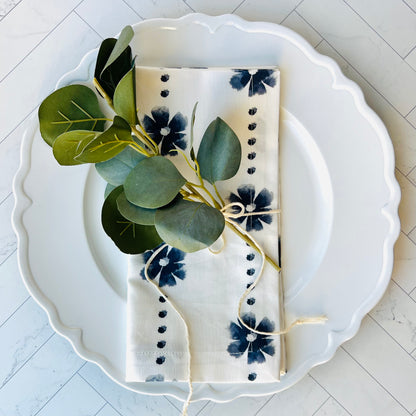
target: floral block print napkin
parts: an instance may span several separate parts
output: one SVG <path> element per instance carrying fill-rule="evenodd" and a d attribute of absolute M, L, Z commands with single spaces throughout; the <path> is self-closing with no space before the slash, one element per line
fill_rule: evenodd
<path fill-rule="evenodd" d="M 197 101 L 194 146 L 197 151 L 203 133 L 211 121 L 219 116 L 227 122 L 239 137 L 242 147 L 242 159 L 238 174 L 233 178 L 217 185 L 226 202 L 241 202 L 247 212 L 263 212 L 259 215 L 237 218 L 237 223 L 253 236 L 269 256 L 279 262 L 279 217 L 266 211 L 278 209 L 279 201 L 278 130 L 279 116 L 279 71 L 275 68 L 164 68 L 136 67 L 136 77 L 139 117 L 148 134 L 160 145 L 161 153 L 169 157 L 185 177 L 195 182 L 194 175 L 179 152 L 168 152 L 173 149 L 182 149 L 189 157 L 190 124 L 193 107 Z M 224 248 L 219 254 L 214 254 L 207 249 L 194 253 L 186 253 L 166 246 L 153 261 L 148 271 L 149 276 L 179 309 L 188 324 L 190 338 L 192 380 L 196 382 L 270 382 L 279 380 L 281 369 L 281 342 L 279 337 L 255 334 L 242 326 L 237 317 L 239 299 L 256 277 L 261 264 L 260 255 L 227 228 L 224 233 Z M 189 358 L 184 325 L 174 310 L 144 277 L 144 265 L 154 252 L 150 251 L 142 255 L 129 256 L 128 275 L 126 380 L 131 382 L 144 381 L 188 381 L 187 367 Z M 280 326 L 279 299 L 279 277 L 275 269 L 267 262 L 261 281 L 245 300 L 242 312 L 244 322 L 260 331 L 278 331 Z"/>

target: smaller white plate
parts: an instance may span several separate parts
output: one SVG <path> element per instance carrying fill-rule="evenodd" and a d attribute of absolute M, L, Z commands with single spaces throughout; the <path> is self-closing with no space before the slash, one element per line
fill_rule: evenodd
<path fill-rule="evenodd" d="M 393 245 L 399 233 L 398 207 L 400 192 L 394 174 L 394 157 L 391 142 L 381 121 L 367 105 L 358 86 L 345 78 L 334 61 L 319 54 L 297 34 L 286 28 L 273 24 L 247 22 L 233 15 L 214 17 L 195 14 L 178 19 L 147 20 L 136 25 L 132 48 L 142 66 L 257 66 L 278 65 L 281 73 L 281 109 L 282 247 L 287 319 L 325 313 L 329 319 L 325 325 L 297 327 L 287 336 L 288 372 L 279 383 L 261 384 L 200 384 L 195 387 L 194 400 L 207 399 L 226 401 L 242 395 L 263 395 L 283 390 L 297 382 L 314 366 L 330 359 L 338 346 L 357 332 L 362 318 L 378 302 L 387 286 L 392 269 Z M 146 394 L 171 394 L 183 400 L 187 394 L 187 385 L 179 383 L 125 383 L 125 294 L 126 260 L 105 235 L 99 222 L 104 184 L 90 167 L 59 167 L 53 158 L 50 149 L 40 137 L 35 119 L 26 134 L 22 150 L 22 162 L 14 184 L 16 203 L 13 220 L 19 243 L 18 253 L 21 272 L 30 293 L 45 308 L 56 331 L 68 338 L 80 356 L 96 363 L 114 380 L 129 389 Z M 79 67 L 62 78 L 58 86 L 91 80 L 95 50 L 84 58 Z"/>

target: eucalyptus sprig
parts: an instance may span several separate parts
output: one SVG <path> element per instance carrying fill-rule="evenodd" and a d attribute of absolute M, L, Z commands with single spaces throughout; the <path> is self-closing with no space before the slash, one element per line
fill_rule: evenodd
<path fill-rule="evenodd" d="M 195 105 L 191 116 L 190 149 L 189 156 L 178 147 L 172 150 L 184 158 L 194 174 L 194 178 L 185 178 L 169 158 L 161 156 L 158 145 L 145 130 L 138 119 L 136 106 L 135 65 L 129 44 L 134 34 L 131 26 L 126 26 L 117 39 L 110 38 L 103 41 L 98 52 L 93 83 L 103 102 L 99 102 L 97 94 L 87 86 L 78 84 L 66 86 L 55 91 L 42 102 L 38 113 L 42 138 L 52 147 L 54 156 L 60 165 L 76 165 L 84 163 L 94 163 L 97 171 L 108 183 L 101 218 L 104 229 L 121 251 L 131 254 L 137 254 L 156 247 L 163 241 L 185 252 L 194 252 L 210 246 L 222 235 L 227 221 L 222 210 L 225 204 L 215 183 L 232 178 L 238 171 L 241 160 L 241 147 L 239 139 L 227 123 L 218 117 L 210 123 L 202 137 L 196 156 L 194 148 L 194 127 L 197 105 Z M 229 224 L 231 229 L 239 235 L 238 229 Z M 108 106 L 102 110 L 104 101 Z M 239 236 L 250 243 L 244 235 Z"/>

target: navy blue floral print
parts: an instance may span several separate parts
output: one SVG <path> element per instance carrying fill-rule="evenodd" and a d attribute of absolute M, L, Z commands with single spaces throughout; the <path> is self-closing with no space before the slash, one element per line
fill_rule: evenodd
<path fill-rule="evenodd" d="M 159 287 L 168 286 L 176 286 L 176 279 L 180 279 L 182 280 L 186 277 L 186 273 L 184 269 L 185 264 L 183 262 L 185 257 L 185 253 L 178 249 L 172 247 L 166 246 L 160 252 L 153 260 L 148 269 L 148 275 L 151 280 L 153 280 L 159 277 Z M 148 261 L 156 249 L 145 252 L 143 255 L 145 264 Z M 143 268 L 140 273 L 143 279 L 146 279 Z"/>
<path fill-rule="evenodd" d="M 170 150 L 177 148 L 184 150 L 187 145 L 185 138 L 184 140 L 185 133 L 183 133 L 187 125 L 187 118 L 178 111 L 169 122 L 169 109 L 164 106 L 160 107 L 154 107 L 151 111 L 152 118 L 147 115 L 144 116 L 142 124 L 145 130 L 154 141 L 160 146 L 161 155 L 177 155 L 175 151 L 170 152 Z"/>
<path fill-rule="evenodd" d="M 265 354 L 272 356 L 275 354 L 275 349 L 272 344 L 273 340 L 269 335 L 265 335 L 257 334 L 247 329 L 240 323 L 231 322 L 229 329 L 230 331 L 231 337 L 234 341 L 230 343 L 227 349 L 228 353 L 236 358 L 238 358 L 244 355 L 246 351 L 248 351 L 247 360 L 248 364 L 256 363 L 265 363 Z M 247 313 L 242 316 L 242 321 L 250 327 L 262 332 L 270 332 L 274 331 L 274 324 L 266 317 L 256 326 L 256 319 L 254 313 Z"/>
<path fill-rule="evenodd" d="M 271 211 L 270 205 L 273 198 L 273 193 L 264 188 L 256 197 L 255 194 L 255 187 L 252 185 L 242 185 L 237 190 L 238 195 L 231 193 L 229 197 L 230 203 L 237 202 L 242 203 L 245 208 L 245 213 L 260 212 Z M 249 232 L 253 230 L 259 231 L 263 229 L 263 223 L 271 224 L 272 220 L 272 216 L 269 214 L 261 214 L 257 215 L 243 216 L 233 220 L 241 224 L 245 221 L 246 223 L 246 230 Z M 237 208 L 235 212 L 239 212 Z"/>
<path fill-rule="evenodd" d="M 265 85 L 273 88 L 276 84 L 276 79 L 274 75 L 274 71 L 265 69 L 254 70 L 247 70 L 238 69 L 234 70 L 236 73 L 230 80 L 230 84 L 234 89 L 241 90 L 249 84 L 248 93 L 250 97 L 256 94 L 261 95 L 265 94 L 266 90 Z"/>
<path fill-rule="evenodd" d="M 163 382 L 164 380 L 164 376 L 161 374 L 158 374 L 154 375 L 150 375 L 144 380 L 147 382 Z"/>

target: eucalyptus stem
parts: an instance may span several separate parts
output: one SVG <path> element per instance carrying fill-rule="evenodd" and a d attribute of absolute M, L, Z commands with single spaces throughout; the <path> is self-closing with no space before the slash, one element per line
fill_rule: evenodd
<path fill-rule="evenodd" d="M 155 143 L 155 147 L 152 145 L 142 133 L 138 131 L 136 127 L 133 125 L 131 125 L 131 128 L 134 133 L 139 140 L 152 151 L 153 155 L 158 155 L 159 153 L 159 149 L 157 145 Z"/>
<path fill-rule="evenodd" d="M 191 163 L 184 152 L 180 149 L 177 148 L 175 149 L 170 150 L 170 152 L 179 152 L 184 158 L 189 167 L 193 170 L 198 177 L 200 184 L 200 185 L 191 182 L 187 182 L 187 184 L 191 185 L 193 188 L 194 192 L 196 192 L 195 187 L 203 189 L 209 196 L 214 204 L 215 208 L 219 209 L 223 208 L 222 207 L 207 188 L 204 183 L 204 181 L 201 176 L 201 174 L 199 170 L 199 165 L 197 160 L 196 159 L 194 160 L 196 168 L 196 169 L 192 167 Z M 224 206 L 224 202 L 220 196 L 220 200 L 222 201 L 222 205 Z M 218 196 L 218 192 L 217 190 L 217 194 Z M 208 204 L 206 205 L 210 205 L 212 204 Z"/>
<path fill-rule="evenodd" d="M 223 207 L 225 204 L 225 203 L 218 190 L 214 181 L 213 187 L 217 196 L 219 199 Z"/>
<path fill-rule="evenodd" d="M 192 192 L 192 194 L 196 196 L 203 202 L 207 205 L 209 206 L 213 206 L 194 188 L 193 184 L 186 182 L 185 186 Z"/>
<path fill-rule="evenodd" d="M 205 186 L 206 185 L 199 185 L 191 183 L 188 182 L 188 184 L 192 186 L 194 192 L 197 192 L 195 188 L 196 187 L 203 189 L 210 197 L 216 209 L 221 210 L 222 207 L 220 206 L 216 200 Z M 209 205 L 211 206 L 212 205 L 208 203 L 208 205 Z M 201 195 L 199 192 L 198 195 Z"/>
<path fill-rule="evenodd" d="M 200 170 L 200 166 L 196 158 L 194 161 L 196 169 L 195 171 L 197 176 L 198 176 L 199 180 L 202 186 L 203 185 L 204 185 L 202 176 L 201 175 Z"/>
<path fill-rule="evenodd" d="M 147 150 L 136 144 L 130 144 L 130 148 L 131 147 L 135 150 L 141 154 L 142 154 L 147 157 L 151 157 L 152 156 Z"/>
<path fill-rule="evenodd" d="M 217 202 L 211 193 L 206 187 L 204 183 L 203 179 L 200 172 L 200 166 L 196 158 L 194 161 L 196 168 L 196 173 L 199 179 L 201 186 L 208 194 L 214 202 L 214 203 L 218 203 Z M 216 193 L 221 203 L 220 207 L 221 209 L 224 205 L 224 202 L 220 195 L 219 195 L 218 191 L 215 186 L 215 182 L 213 185 Z"/>
<path fill-rule="evenodd" d="M 114 112 L 115 110 L 113 104 L 113 102 L 109 95 L 107 94 L 99 82 L 95 77 L 93 80 L 94 87 L 95 86 L 100 93 L 105 99 L 108 104 L 112 109 Z"/>
<path fill-rule="evenodd" d="M 138 131 L 134 125 L 131 125 L 131 129 L 136 135 L 139 140 L 146 146 L 156 155 L 160 152 L 156 144 L 154 149 L 152 144 L 147 141 L 143 134 Z M 111 98 L 106 92 L 99 82 L 95 77 L 93 80 L 93 84 L 104 98 L 113 111 L 116 112 L 113 104 L 113 100 Z M 131 146 L 140 153 L 145 155 L 148 157 L 153 156 L 140 146 Z"/>
<path fill-rule="evenodd" d="M 157 153 L 158 155 L 159 153 L 159 148 L 157 144 L 149 135 L 145 130 L 143 126 L 141 124 L 139 120 L 138 124 L 140 128 L 141 131 L 146 138 L 152 145 Z"/>
<path fill-rule="evenodd" d="M 169 153 L 174 152 L 179 152 L 184 158 L 189 167 L 196 173 L 196 171 L 194 167 L 193 168 L 189 160 L 186 155 L 181 149 L 177 148 L 176 148 L 174 149 L 169 150 Z M 194 185 L 194 184 L 192 185 L 197 186 L 199 185 Z"/>
<path fill-rule="evenodd" d="M 221 209 L 222 207 L 214 197 L 211 193 L 206 187 L 203 183 L 202 185 L 195 185 L 198 187 L 204 190 L 210 197 L 214 204 L 217 209 Z"/>
<path fill-rule="evenodd" d="M 183 197 L 187 197 L 192 194 L 186 190 L 185 191 L 182 187 L 182 190 L 181 188 L 179 192 Z"/>
<path fill-rule="evenodd" d="M 197 187 L 202 189 L 208 194 L 212 201 L 214 205 L 217 209 L 221 209 L 224 204 L 221 197 L 219 198 L 222 202 L 222 206 L 221 206 L 204 184 L 203 178 L 201 177 L 200 172 L 199 165 L 196 159 L 194 161 L 196 168 L 192 167 L 191 163 L 184 152 L 180 149 L 177 148 L 175 149 L 170 150 L 170 152 L 176 151 L 180 153 L 184 158 L 189 167 L 194 171 L 198 178 L 200 182 L 200 184 L 195 184 L 190 182 L 186 182 L 189 184 L 193 187 Z M 218 192 L 217 190 L 217 194 L 218 196 Z"/>
<path fill-rule="evenodd" d="M 226 220 L 225 224 L 234 232 L 244 241 L 248 244 L 254 249 L 261 254 L 259 250 L 253 243 L 250 239 L 238 230 L 231 222 Z M 269 257 L 266 253 L 264 253 L 265 259 L 277 270 L 275 271 L 280 271 L 280 268 L 273 259 Z"/>

